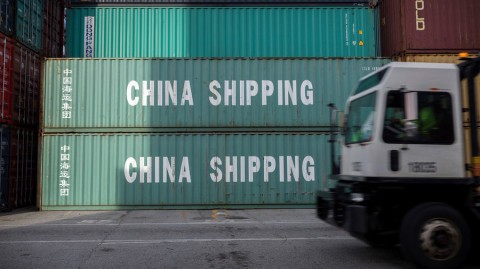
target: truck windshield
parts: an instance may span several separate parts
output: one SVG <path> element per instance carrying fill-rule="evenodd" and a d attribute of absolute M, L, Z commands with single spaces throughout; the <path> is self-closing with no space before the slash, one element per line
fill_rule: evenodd
<path fill-rule="evenodd" d="M 348 114 L 346 118 L 345 133 L 345 143 L 347 144 L 360 143 L 364 142 L 371 141 L 373 132 L 374 124 L 375 109 L 376 97 L 376 91 L 351 102 L 348 110 Z"/>

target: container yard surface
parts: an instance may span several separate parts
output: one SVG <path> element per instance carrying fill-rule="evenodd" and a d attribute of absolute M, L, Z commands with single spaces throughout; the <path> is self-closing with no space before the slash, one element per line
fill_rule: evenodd
<path fill-rule="evenodd" d="M 318 268 L 341 269 L 347 268 L 370 269 L 414 269 L 403 257 L 399 248 L 378 249 L 372 248 L 348 235 L 343 231 L 318 220 L 313 209 L 226 210 L 221 208 L 210 210 L 147 210 L 125 211 L 36 211 L 29 208 L 0 214 L 0 268 L 7 268 L 143 268 Z M 478 262 L 473 261 L 464 268 L 468 269 L 478 268 Z"/>

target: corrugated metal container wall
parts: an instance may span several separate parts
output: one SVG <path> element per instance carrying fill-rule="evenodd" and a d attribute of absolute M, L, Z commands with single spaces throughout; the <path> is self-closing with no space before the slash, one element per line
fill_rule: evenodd
<path fill-rule="evenodd" d="M 1 105 L 0 122 L 6 123 L 7 122 L 11 122 L 13 118 L 12 114 L 13 112 L 13 102 L 12 97 L 14 88 L 13 84 L 14 70 L 14 53 L 15 45 L 14 40 L 9 38 L 2 34 L 0 34 L 0 78 L 2 82 L 1 86 L 0 103 Z"/>
<path fill-rule="evenodd" d="M 463 61 L 457 54 L 413 54 L 409 55 L 404 55 L 394 58 L 395 61 L 414 62 L 444 63 L 450 63 L 457 64 Z M 469 107 L 468 97 L 467 90 L 467 81 L 462 81 L 462 107 L 468 111 Z M 468 113 L 464 113 L 464 126 L 466 127 L 465 132 L 465 140 L 467 144 L 471 143 L 470 134 L 468 130 L 469 122 Z M 480 91 L 480 75 L 475 78 L 476 93 L 479 93 Z M 466 151 L 466 160 L 471 163 L 471 154 L 470 147 L 465 147 Z M 475 104 L 480 104 L 480 95 L 476 94 L 476 100 Z M 480 119 L 480 110 L 477 109 L 477 119 Z M 480 121 L 479 124 L 480 127 Z"/>
<path fill-rule="evenodd" d="M 8 126 L 4 124 L 0 124 L 0 145 L 1 149 L 0 162 L 0 211 L 8 209 L 8 179 L 9 155 L 10 157 L 9 150 L 9 131 Z"/>
<path fill-rule="evenodd" d="M 382 55 L 388 57 L 403 53 L 455 53 L 462 50 L 471 51 L 480 51 L 480 36 L 478 26 L 480 23 L 480 16 L 477 15 L 480 8 L 480 1 L 476 0 L 464 0 L 460 1 L 442 0 L 429 1 L 419 0 L 387 0 L 380 3 L 381 13 L 381 23 Z"/>
<path fill-rule="evenodd" d="M 40 77 L 41 59 L 36 53 L 17 43 L 15 47 L 14 66 L 14 91 L 12 96 L 13 102 L 13 119 L 16 123 L 20 124 L 33 126 L 38 124 L 39 116 L 39 97 Z"/>
<path fill-rule="evenodd" d="M 42 48 L 42 36 L 43 14 L 43 0 L 17 0 L 16 32 L 16 36 L 18 40 L 26 46 L 38 52 L 40 52 Z"/>
<path fill-rule="evenodd" d="M 0 32 L 1 32 L 9 36 L 13 36 L 15 31 L 15 5 L 16 1 L 14 0 L 4 0 L 0 1 Z"/>
<path fill-rule="evenodd" d="M 136 57 L 349 57 L 372 57 L 376 55 L 374 11 L 366 7 L 151 7 L 97 7 L 95 8 L 72 8 L 67 11 L 66 57 L 119 57 L 123 58 Z"/>
<path fill-rule="evenodd" d="M 157 207 L 168 206 L 204 207 L 221 205 L 232 206 L 244 206 L 313 205 L 315 201 L 315 194 L 325 182 L 328 172 L 328 135 L 319 134 L 267 133 L 250 134 L 246 133 L 214 134 L 133 134 L 107 134 L 47 135 L 43 136 L 42 159 L 42 209 L 113 209 L 127 207 L 153 206 Z"/>
<path fill-rule="evenodd" d="M 8 185 L 8 209 L 13 209 L 30 205 L 35 204 L 36 198 L 36 167 L 37 137 L 36 132 L 33 130 L 28 128 L 16 126 L 10 126 L 10 151 Z"/>
<path fill-rule="evenodd" d="M 373 58 L 369 59 L 333 59 L 305 58 L 300 59 L 81 59 L 47 60 L 45 66 L 44 90 L 43 99 L 44 131 L 82 132 L 86 128 L 97 128 L 93 131 L 119 131 L 118 128 L 185 128 L 196 127 L 217 128 L 230 127 L 243 128 L 316 127 L 329 125 L 328 109 L 327 104 L 333 102 L 341 107 L 359 79 L 365 75 L 389 62 L 388 59 Z"/>
<path fill-rule="evenodd" d="M 65 6 L 64 0 L 49 0 L 44 3 L 43 18 L 43 37 L 42 35 L 43 48 L 42 52 L 45 57 L 63 57 L 64 33 L 64 20 L 65 16 L 64 12 Z"/>
<path fill-rule="evenodd" d="M 93 4 L 98 3 L 118 5 L 121 4 L 240 4 L 244 3 L 253 4 L 290 4 L 294 3 L 303 4 L 307 3 L 314 4 L 357 4 L 355 5 L 364 4 L 368 4 L 370 0 L 260 0 L 262 1 L 256 0 L 69 0 L 73 4 Z"/>

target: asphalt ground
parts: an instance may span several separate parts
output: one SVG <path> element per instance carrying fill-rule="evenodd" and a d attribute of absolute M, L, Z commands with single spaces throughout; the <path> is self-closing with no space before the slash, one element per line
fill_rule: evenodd
<path fill-rule="evenodd" d="M 380 268 L 413 268 L 411 264 L 404 259 L 399 248 L 381 249 L 374 249 L 351 237 L 343 231 L 318 220 L 313 209 L 209 210 L 153 210 L 109 211 L 36 211 L 32 209 L 22 209 L 7 213 L 0 213 L 0 268 L 343 268 L 369 269 Z"/>

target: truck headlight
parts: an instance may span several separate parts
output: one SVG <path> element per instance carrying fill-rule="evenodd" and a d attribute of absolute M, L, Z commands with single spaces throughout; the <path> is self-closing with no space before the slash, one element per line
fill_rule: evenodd
<path fill-rule="evenodd" d="M 364 194 L 360 193 L 351 193 L 351 201 L 361 203 L 359 202 L 363 202 L 365 200 L 364 198 Z"/>

